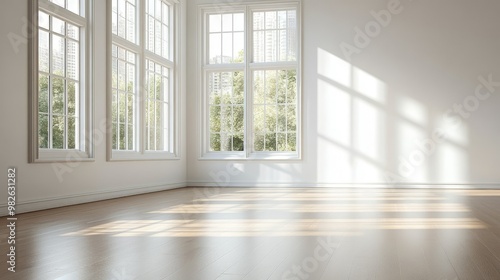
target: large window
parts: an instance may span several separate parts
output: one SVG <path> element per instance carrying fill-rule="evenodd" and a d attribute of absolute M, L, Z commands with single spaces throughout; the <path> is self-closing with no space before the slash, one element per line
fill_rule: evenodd
<path fill-rule="evenodd" d="M 176 104 L 177 100 L 176 49 L 176 26 L 177 18 L 175 2 L 164 0 L 109 0 L 111 4 L 110 11 L 111 20 L 110 25 L 111 49 L 110 64 L 110 99 L 109 118 L 111 122 L 110 143 L 111 148 L 110 159 L 162 159 L 177 158 L 176 151 Z"/>
<path fill-rule="evenodd" d="M 90 107 L 92 94 L 91 87 L 91 52 L 92 34 L 88 27 L 91 19 L 91 0 L 38 0 L 32 2 L 31 15 L 34 26 L 31 42 L 32 49 L 31 58 L 31 79 L 32 83 L 31 92 L 31 108 L 30 125 L 31 129 L 30 150 L 30 162 L 73 160 L 87 160 L 93 157 L 91 137 L 88 137 L 91 130 L 91 120 Z"/>
<path fill-rule="evenodd" d="M 204 34 L 202 48 L 202 114 L 203 124 L 202 131 L 203 137 L 202 158 L 238 158 L 277 159 L 298 158 L 300 154 L 300 47 L 300 3 L 294 2 L 282 4 L 233 6 L 226 10 L 210 7 L 202 7 L 202 29 Z"/>

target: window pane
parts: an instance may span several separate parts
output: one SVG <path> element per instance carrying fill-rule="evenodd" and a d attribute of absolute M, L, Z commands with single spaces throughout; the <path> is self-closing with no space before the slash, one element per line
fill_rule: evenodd
<path fill-rule="evenodd" d="M 64 8 L 65 6 L 65 0 L 49 0 L 55 4 L 60 6 Z"/>
<path fill-rule="evenodd" d="M 68 1 L 68 5 L 67 6 L 70 11 L 76 14 L 80 14 L 80 0 L 66 0 Z"/>
<path fill-rule="evenodd" d="M 38 21 L 39 27 L 42 27 L 46 29 L 49 29 L 49 15 L 41 11 L 39 11 L 39 16 Z"/>
<path fill-rule="evenodd" d="M 68 117 L 68 149 L 75 149 L 76 147 L 77 134 L 76 133 L 76 119 L 73 117 Z"/>
<path fill-rule="evenodd" d="M 62 116 L 55 116 L 51 119 L 53 120 L 52 131 L 52 148 L 55 149 L 64 149 L 64 140 L 65 124 L 64 117 Z"/>
<path fill-rule="evenodd" d="M 209 32 L 213 33 L 214 32 L 221 32 L 221 25 L 222 15 L 218 14 L 214 14 L 216 15 L 209 15 Z"/>
<path fill-rule="evenodd" d="M 244 109 L 243 86 L 244 80 L 243 72 L 213 72 L 208 75 L 209 87 L 209 124 L 211 136 L 211 140 L 210 147 L 211 151 L 242 151 L 244 138 Z"/>
<path fill-rule="evenodd" d="M 135 141 L 134 141 L 136 125 L 135 119 L 137 107 L 137 75 L 136 54 L 124 48 L 112 45 L 112 110 L 111 114 L 113 123 L 117 123 L 116 127 L 113 131 L 113 149 L 124 150 L 135 150 Z"/>
<path fill-rule="evenodd" d="M 254 28 L 253 37 L 254 52 L 253 54 L 254 62 L 296 61 L 297 39 L 297 32 L 296 11 L 292 10 L 287 11 L 280 11 L 258 12 L 253 13 L 253 24 Z"/>
<path fill-rule="evenodd" d="M 79 80 L 79 44 L 76 42 L 68 39 L 67 44 L 67 72 L 68 78 L 76 80 Z"/>
<path fill-rule="evenodd" d="M 49 77 L 46 75 L 42 75 L 42 73 L 39 77 L 38 86 L 39 84 L 38 94 L 38 98 L 39 112 L 42 113 L 49 113 L 49 99 L 48 95 L 49 83 Z"/>
<path fill-rule="evenodd" d="M 237 14 L 233 14 L 233 23 L 234 27 L 233 30 L 236 31 L 244 31 L 244 14 L 242 13 L 235 13 Z"/>
<path fill-rule="evenodd" d="M 244 18 L 242 13 L 229 13 L 225 14 L 208 15 L 209 26 L 208 43 L 209 47 L 208 56 L 208 63 L 213 64 L 243 63 L 244 59 L 244 45 L 245 39 L 244 32 Z"/>
<path fill-rule="evenodd" d="M 62 35 L 66 35 L 65 34 L 66 25 L 65 22 L 55 17 L 51 17 L 52 21 L 52 31 L 58 33 Z"/>
<path fill-rule="evenodd" d="M 146 83 L 148 88 L 146 113 L 147 126 L 146 130 L 148 141 L 148 145 L 147 150 L 156 151 L 168 151 L 169 149 L 170 138 L 169 134 L 170 110 L 170 88 L 169 75 L 170 69 L 151 60 L 146 61 L 147 69 L 147 76 Z"/>
<path fill-rule="evenodd" d="M 49 148 L 48 143 L 49 136 L 48 121 L 48 115 L 44 114 L 39 114 L 38 121 L 38 134 L 39 142 L 38 144 L 39 148 Z"/>
<path fill-rule="evenodd" d="M 52 81 L 52 113 L 54 114 L 58 114 L 62 115 L 65 114 L 65 102 L 64 98 L 65 92 L 65 80 L 61 78 L 53 78 Z"/>
<path fill-rule="evenodd" d="M 209 55 L 210 63 L 213 64 L 218 64 L 222 63 L 222 55 L 221 57 L 222 49 L 221 40 L 222 36 L 219 32 L 215 34 L 210 34 L 209 41 Z"/>
<path fill-rule="evenodd" d="M 39 30 L 39 48 L 38 52 L 39 66 L 39 71 L 47 72 L 48 74 L 49 70 L 49 51 L 50 53 L 49 46 L 49 33 L 41 30 Z"/>
<path fill-rule="evenodd" d="M 78 41 L 79 39 L 79 32 L 80 32 L 79 28 L 73 25 L 69 24 L 67 24 L 68 33 L 68 37 L 74 39 Z"/>
<path fill-rule="evenodd" d="M 65 40 L 61 37 L 54 34 L 52 36 L 52 74 L 63 76 L 65 75 Z"/>
<path fill-rule="evenodd" d="M 147 44 L 146 48 L 150 51 L 155 53 L 165 58 L 170 59 L 170 41 L 169 36 L 170 14 L 170 7 L 164 2 L 160 0 L 148 0 L 148 6 L 146 18 L 147 22 L 147 28 L 146 32 L 147 38 Z"/>
<path fill-rule="evenodd" d="M 76 116 L 78 100 L 79 98 L 79 92 L 78 88 L 79 84 L 72 81 L 68 81 L 67 102 L 67 114 L 70 116 Z"/>
<path fill-rule="evenodd" d="M 223 14 L 222 17 L 222 31 L 225 32 L 229 32 L 233 31 L 233 21 L 232 14 Z"/>
<path fill-rule="evenodd" d="M 297 125 L 296 98 L 296 71 L 286 70 L 263 70 L 254 72 L 254 100 L 253 113 L 254 119 L 253 123 L 254 139 L 254 151 L 279 151 L 283 152 L 296 150 L 295 144 L 296 140 L 290 138 L 295 138 Z"/>

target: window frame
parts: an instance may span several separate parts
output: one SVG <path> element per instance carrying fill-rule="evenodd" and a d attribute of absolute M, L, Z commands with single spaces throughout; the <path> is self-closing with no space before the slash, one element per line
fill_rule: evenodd
<path fill-rule="evenodd" d="M 28 32 L 29 36 L 28 43 L 29 51 L 28 55 L 29 65 L 29 113 L 28 117 L 29 127 L 28 135 L 29 139 L 28 160 L 29 163 L 65 162 L 75 162 L 94 161 L 94 142 L 92 133 L 94 126 L 94 34 L 94 0 L 86 0 L 84 4 L 79 7 L 83 15 L 77 15 L 47 0 L 32 0 L 29 5 L 29 12 L 30 23 L 28 26 Z M 77 25 L 81 29 L 80 34 L 80 45 L 79 50 L 80 54 L 79 69 L 80 78 L 79 82 L 80 86 L 79 107 L 79 147 L 74 149 L 52 149 L 39 147 L 39 133 L 38 129 L 39 113 L 39 65 L 38 61 L 39 57 L 39 46 L 38 42 L 39 38 L 38 32 L 39 28 L 39 11 L 46 13 Z M 67 62 L 65 59 L 65 66 Z"/>
<path fill-rule="evenodd" d="M 302 0 L 295 0 L 291 1 L 253 2 L 234 4 L 227 4 L 223 6 L 215 4 L 209 4 L 199 5 L 198 18 L 198 42 L 197 47 L 199 55 L 197 77 L 199 91 L 198 100 L 198 112 L 197 124 L 201 142 L 199 146 L 199 160 L 274 160 L 278 161 L 283 160 L 287 161 L 302 160 L 302 49 L 302 8 Z M 253 151 L 253 72 L 260 70 L 289 70 L 292 69 L 297 70 L 297 93 L 296 116 L 297 120 L 296 129 L 296 152 L 263 151 Z M 222 151 L 210 152 L 210 126 L 208 94 L 208 73 L 213 72 L 233 72 L 241 70 L 244 74 L 244 134 L 244 151 L 228 152 Z M 296 10 L 297 20 L 297 56 L 296 61 L 266 62 L 253 63 L 253 12 L 262 11 L 279 10 L 292 9 Z M 244 36 L 245 40 L 244 47 L 244 63 L 222 64 L 210 64 L 208 58 L 209 51 L 208 36 L 208 15 L 213 14 L 233 13 L 244 12 Z"/>
<path fill-rule="evenodd" d="M 180 14 L 181 6 L 180 2 L 176 0 L 162 0 L 170 5 L 170 45 L 169 50 L 171 59 L 165 58 L 148 50 L 146 44 L 147 39 L 146 24 L 146 0 L 137 0 L 136 13 L 136 43 L 131 42 L 113 33 L 112 26 L 112 0 L 107 0 L 107 9 L 106 20 L 107 24 L 106 33 L 107 67 L 106 73 L 107 79 L 106 109 L 107 123 L 107 161 L 140 161 L 163 160 L 179 160 L 180 138 L 180 96 L 179 96 L 181 81 L 179 60 L 181 56 L 180 40 L 181 18 Z M 130 151 L 113 149 L 112 100 L 113 96 L 112 81 L 112 48 L 115 44 L 127 50 L 132 50 L 136 55 L 136 87 L 137 97 L 135 102 L 136 110 L 134 129 L 134 149 Z M 169 126 L 169 151 L 154 151 L 146 149 L 147 145 L 146 117 L 147 91 L 146 79 L 147 71 L 146 63 L 149 59 L 171 69 L 169 77 L 169 110 Z"/>

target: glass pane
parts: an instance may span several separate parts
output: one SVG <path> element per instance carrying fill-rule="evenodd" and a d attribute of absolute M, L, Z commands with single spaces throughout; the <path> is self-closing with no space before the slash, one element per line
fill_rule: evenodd
<path fill-rule="evenodd" d="M 244 102 L 244 73 L 242 72 L 234 72 L 233 75 L 233 104 L 243 104 Z"/>
<path fill-rule="evenodd" d="M 258 134 L 254 135 L 254 150 L 257 151 L 264 151 L 265 145 L 265 138 L 264 134 Z"/>
<path fill-rule="evenodd" d="M 38 125 L 38 134 L 39 144 L 39 148 L 48 148 L 48 133 L 49 135 L 48 126 L 48 116 L 45 114 L 39 114 Z"/>
<path fill-rule="evenodd" d="M 79 40 L 79 28 L 73 25 L 69 24 L 67 24 L 68 33 L 68 37 L 73 38 L 71 39 Z"/>
<path fill-rule="evenodd" d="M 55 4 L 60 6 L 64 8 L 65 6 L 65 0 L 49 0 Z"/>
<path fill-rule="evenodd" d="M 233 132 L 243 134 L 244 130 L 244 107 L 242 106 L 234 106 L 233 109 L 233 121 L 234 123 L 233 128 Z"/>
<path fill-rule="evenodd" d="M 118 16 L 118 36 L 123 37 L 121 38 L 126 38 L 126 21 L 124 17 L 120 16 Z"/>
<path fill-rule="evenodd" d="M 118 89 L 122 91 L 125 91 L 126 89 L 126 69 L 125 62 L 120 60 L 118 62 Z"/>
<path fill-rule="evenodd" d="M 117 98 L 118 100 L 117 91 L 115 90 L 113 90 L 112 103 L 112 122 L 114 123 L 118 121 L 118 103 Z"/>
<path fill-rule="evenodd" d="M 233 34 L 231 33 L 223 33 L 222 48 L 222 63 L 229 63 L 233 62 Z"/>
<path fill-rule="evenodd" d="M 221 114 L 221 107 L 219 106 L 210 106 L 210 131 L 213 132 L 220 132 L 221 130 L 221 120 L 220 122 Z"/>
<path fill-rule="evenodd" d="M 220 134 L 212 133 L 210 136 L 210 151 L 221 151 L 221 143 Z"/>
<path fill-rule="evenodd" d="M 297 150 L 296 143 L 296 133 L 289 133 L 287 136 L 287 141 L 288 147 L 287 145 L 288 151 L 295 151 Z"/>
<path fill-rule="evenodd" d="M 287 128 L 288 132 L 292 132 L 296 131 L 296 124 L 297 120 L 296 111 L 296 106 L 294 105 L 290 105 L 288 106 L 287 107 Z"/>
<path fill-rule="evenodd" d="M 117 150 L 118 146 L 118 142 L 117 127 L 117 123 L 113 123 L 112 127 L 113 131 L 113 135 L 112 137 L 113 141 L 112 145 L 112 149 Z"/>
<path fill-rule="evenodd" d="M 60 78 L 53 78 L 52 81 L 52 110 L 53 114 L 65 114 L 64 98 L 65 88 L 65 83 L 64 79 Z"/>
<path fill-rule="evenodd" d="M 237 63 L 241 63 L 244 62 L 244 46 L 245 42 L 244 33 L 242 32 L 236 32 L 238 33 L 234 33 L 234 39 L 233 58 L 233 62 Z"/>
<path fill-rule="evenodd" d="M 64 117 L 62 116 L 53 116 L 52 119 L 53 123 L 52 128 L 52 148 L 55 149 L 64 149 L 64 140 L 65 124 Z"/>
<path fill-rule="evenodd" d="M 128 94 L 127 107 L 127 121 L 129 125 L 134 123 L 134 95 L 132 94 Z"/>
<path fill-rule="evenodd" d="M 217 15 L 209 15 L 209 32 L 221 32 L 221 20 L 222 18 L 220 14 L 215 14 Z"/>
<path fill-rule="evenodd" d="M 278 28 L 281 29 L 286 29 L 287 27 L 287 11 L 278 11 Z"/>
<path fill-rule="evenodd" d="M 222 63 L 221 54 L 222 50 L 221 39 L 221 34 L 217 33 L 218 34 L 211 34 L 209 38 L 209 55 L 210 63 L 214 64 L 215 63 Z"/>
<path fill-rule="evenodd" d="M 271 132 L 277 131 L 276 130 L 276 112 L 277 114 L 276 106 L 266 106 L 266 131 Z"/>
<path fill-rule="evenodd" d="M 231 106 L 222 106 L 221 109 L 221 131 L 224 132 L 232 132 L 232 110 Z"/>
<path fill-rule="evenodd" d="M 117 88 L 118 86 L 118 63 L 117 59 L 113 58 L 112 61 L 112 88 Z"/>
<path fill-rule="evenodd" d="M 80 58 L 79 51 L 79 44 L 76 42 L 69 40 L 67 42 L 67 77 L 71 79 L 78 80 L 79 80 L 79 56 Z"/>
<path fill-rule="evenodd" d="M 50 53 L 49 44 L 49 33 L 41 30 L 39 30 L 39 42 L 38 51 L 39 67 L 39 71 L 47 72 L 48 74 L 49 70 L 49 51 Z"/>
<path fill-rule="evenodd" d="M 282 106 L 278 106 L 277 115 L 277 131 L 285 131 L 286 133 L 287 127 L 287 113 L 286 106 L 280 105 Z"/>
<path fill-rule="evenodd" d="M 267 133 L 265 136 L 265 151 L 276 151 L 276 134 L 274 133 Z"/>
<path fill-rule="evenodd" d="M 135 6 L 129 3 L 127 3 L 127 24 L 126 22 L 127 28 L 127 40 L 134 42 L 136 41 L 135 36 L 136 38 L 135 31 L 135 24 L 136 20 L 135 19 L 135 15 L 136 11 Z"/>
<path fill-rule="evenodd" d="M 254 131 L 257 132 L 264 132 L 265 130 L 265 106 L 260 105 L 258 106 L 254 106 L 254 112 L 253 110 L 254 116 L 253 124 L 254 126 Z"/>
<path fill-rule="evenodd" d="M 66 0 L 68 1 L 68 4 L 67 9 L 76 14 L 80 14 L 80 0 Z"/>
<path fill-rule="evenodd" d="M 256 31 L 255 33 L 254 31 L 253 41 L 254 39 L 253 46 L 253 50 L 254 62 L 264 62 L 265 60 L 266 49 L 265 48 L 265 41 L 264 43 L 265 37 L 265 31 Z"/>
<path fill-rule="evenodd" d="M 265 28 L 265 25 L 264 12 L 257 12 L 253 13 L 253 29 L 256 30 L 261 30 Z"/>
<path fill-rule="evenodd" d="M 126 144 L 125 129 L 125 124 L 120 124 L 119 127 L 119 149 L 121 150 L 125 150 L 126 148 Z"/>
<path fill-rule="evenodd" d="M 39 27 L 42 27 L 46 29 L 49 29 L 49 15 L 41 11 L 39 11 L 39 17 L 38 19 Z"/>
<path fill-rule="evenodd" d="M 288 151 L 287 146 L 287 141 L 286 137 L 287 135 L 283 133 L 278 133 L 277 136 L 277 151 L 282 151 L 280 152 L 287 151 Z"/>
<path fill-rule="evenodd" d="M 117 0 L 112 0 L 112 33 L 116 35 L 117 35 L 118 23 L 118 7 Z"/>
<path fill-rule="evenodd" d="M 49 79 L 47 75 L 39 75 L 39 85 L 38 98 L 39 112 L 42 113 L 47 113 L 49 112 L 48 107 L 49 107 L 48 88 Z"/>
<path fill-rule="evenodd" d="M 277 32 L 273 30 L 274 31 L 266 31 L 265 36 L 265 61 L 268 62 L 272 62 L 276 61 L 277 49 Z"/>
<path fill-rule="evenodd" d="M 276 12 L 272 11 L 273 12 L 266 12 L 265 15 L 265 25 L 266 29 L 276 29 L 277 26 L 276 21 Z"/>
<path fill-rule="evenodd" d="M 68 81 L 67 101 L 68 113 L 68 115 L 72 116 L 76 116 L 76 113 L 77 101 L 79 97 L 78 94 L 78 83 L 76 83 L 72 81 Z"/>
<path fill-rule="evenodd" d="M 64 76 L 65 74 L 65 41 L 62 37 L 52 34 L 52 73 L 60 76 Z"/>
<path fill-rule="evenodd" d="M 68 117 L 68 149 L 75 149 L 76 147 L 76 141 L 77 137 L 76 130 L 76 119 L 73 117 Z"/>
<path fill-rule="evenodd" d="M 233 15 L 233 22 L 234 26 L 233 30 L 236 31 L 244 31 L 244 14 L 242 13 L 238 13 Z"/>
<path fill-rule="evenodd" d="M 118 106 L 119 112 L 119 118 L 118 118 L 120 123 L 125 123 L 126 113 L 126 95 L 121 93 L 120 93 L 118 97 L 118 102 L 119 108 Z"/>
<path fill-rule="evenodd" d="M 128 150 L 134 150 L 134 130 L 133 125 L 129 125 L 128 128 Z"/>
<path fill-rule="evenodd" d="M 228 32 L 233 31 L 233 23 L 232 14 L 223 14 L 222 17 L 222 31 L 224 32 Z"/>
<path fill-rule="evenodd" d="M 51 17 L 52 19 L 52 31 L 58 33 L 62 35 L 65 35 L 66 26 L 65 22 L 55 17 Z"/>
<path fill-rule="evenodd" d="M 244 151 L 244 138 L 243 134 L 236 134 L 238 135 L 234 135 L 232 141 L 233 139 L 233 151 Z"/>
<path fill-rule="evenodd" d="M 131 93 L 134 93 L 135 91 L 135 87 L 136 83 L 135 78 L 136 80 L 135 73 L 135 66 L 130 64 L 127 64 L 127 91 Z"/>
<path fill-rule="evenodd" d="M 268 104 L 272 104 L 276 103 L 276 71 L 272 70 L 265 72 L 266 94 L 266 103 Z"/>

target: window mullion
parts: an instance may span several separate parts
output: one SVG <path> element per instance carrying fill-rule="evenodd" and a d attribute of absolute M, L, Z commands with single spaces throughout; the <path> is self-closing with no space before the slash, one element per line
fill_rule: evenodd
<path fill-rule="evenodd" d="M 147 95 L 148 91 L 146 90 L 145 79 L 146 75 L 148 74 L 146 70 L 146 37 L 147 35 L 145 31 L 146 29 L 146 13 L 147 15 L 146 6 L 146 0 L 139 0 L 139 10 L 138 14 L 139 20 L 139 24 L 138 33 L 140 50 L 139 54 L 137 75 L 139 76 L 139 87 L 136 104 L 138 104 L 138 120 L 135 121 L 139 124 L 136 130 L 139 136 L 135 138 L 139 140 L 138 141 L 136 149 L 142 154 L 144 154 L 146 150 L 146 117 Z"/>

